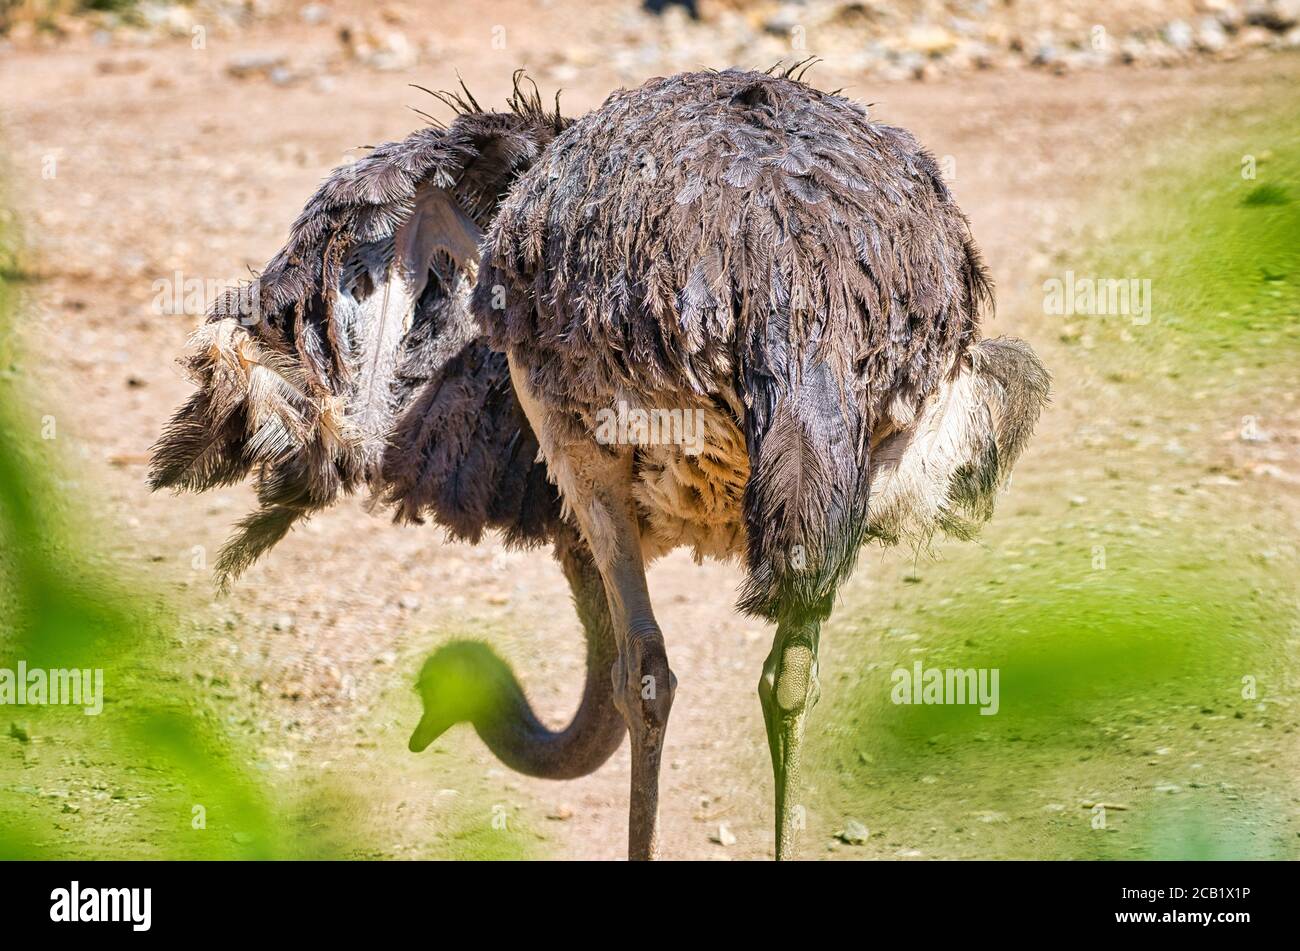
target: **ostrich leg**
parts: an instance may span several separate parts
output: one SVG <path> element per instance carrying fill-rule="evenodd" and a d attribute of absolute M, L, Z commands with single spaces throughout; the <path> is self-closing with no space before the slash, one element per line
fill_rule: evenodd
<path fill-rule="evenodd" d="M 820 695 L 817 656 L 820 624 L 816 621 L 798 622 L 784 620 L 779 623 L 772 649 L 765 662 L 758 688 L 771 752 L 775 783 L 776 859 L 781 860 L 792 857 L 798 831 L 804 826 L 804 810 L 798 802 L 801 773 L 801 750 L 807 717 Z"/>
<path fill-rule="evenodd" d="M 511 376 L 521 404 L 539 440 L 548 468 L 576 519 L 603 580 L 618 652 L 612 671 L 614 704 L 627 723 L 632 755 L 628 847 L 629 860 L 655 859 L 658 851 L 658 781 L 664 738 L 677 682 L 668 665 L 664 639 L 652 610 L 645 578 L 639 521 L 631 494 L 633 453 L 629 447 L 604 447 L 562 413 L 548 411 L 527 388 L 526 373 L 511 358 Z"/>
<path fill-rule="evenodd" d="M 619 655 L 612 668 L 614 702 L 627 723 L 632 755 L 629 817 L 628 859 L 649 860 L 658 855 L 658 782 L 663 743 L 677 681 L 668 665 L 664 639 L 651 610 L 641 557 L 639 531 L 627 498 L 595 503 L 598 509 L 612 515 L 605 527 L 613 528 L 615 540 L 613 556 L 604 561 L 606 587 L 617 630 L 624 633 L 618 640 Z"/>

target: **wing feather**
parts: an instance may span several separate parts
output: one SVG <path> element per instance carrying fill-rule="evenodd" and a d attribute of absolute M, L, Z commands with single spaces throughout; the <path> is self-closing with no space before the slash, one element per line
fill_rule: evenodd
<path fill-rule="evenodd" d="M 426 512 L 464 536 L 476 537 L 503 508 L 490 481 L 507 479 L 502 463 L 530 468 L 534 460 L 516 461 L 504 447 L 517 437 L 522 416 L 510 413 L 511 389 L 485 414 L 493 377 L 483 371 L 484 352 L 456 361 L 481 335 L 466 305 L 468 280 L 476 270 L 482 234 L 514 179 L 550 143 L 565 121 L 517 92 L 510 112 L 482 112 L 469 103 L 451 127 L 422 129 L 330 174 L 290 228 L 289 240 L 255 281 L 225 296 L 193 337 L 183 363 L 197 389 L 168 422 L 152 451 L 151 487 L 199 491 L 253 477 L 260 507 L 241 522 L 218 562 L 223 582 L 243 571 L 302 519 L 363 487 L 388 500 L 410 521 Z M 436 398 L 418 399 L 428 386 L 461 392 L 461 412 L 448 421 L 433 417 L 413 431 L 408 412 L 415 406 L 443 408 Z M 472 376 L 460 381 L 448 376 L 449 368 Z M 393 457 L 403 450 L 415 454 L 414 462 Z M 400 477 L 396 485 L 385 480 L 385 469 Z M 532 477 L 520 473 L 515 482 L 531 484 Z M 401 419 L 403 436 L 392 444 Z"/>

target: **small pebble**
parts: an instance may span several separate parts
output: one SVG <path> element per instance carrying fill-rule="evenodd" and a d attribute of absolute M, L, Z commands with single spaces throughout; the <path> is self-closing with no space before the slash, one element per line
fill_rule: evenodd
<path fill-rule="evenodd" d="M 736 837 L 730 830 L 726 823 L 720 823 L 716 831 L 709 836 L 709 840 L 714 843 L 727 847 L 734 845 L 737 841 Z"/>
<path fill-rule="evenodd" d="M 867 843 L 871 831 L 862 823 L 854 818 L 846 821 L 844 829 L 835 834 L 835 838 L 847 845 L 862 845 Z"/>

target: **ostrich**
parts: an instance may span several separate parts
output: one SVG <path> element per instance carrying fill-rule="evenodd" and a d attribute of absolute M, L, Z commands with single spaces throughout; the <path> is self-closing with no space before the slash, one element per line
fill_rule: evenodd
<path fill-rule="evenodd" d="M 658 854 L 658 773 L 676 682 L 645 583 L 645 564 L 680 546 L 700 557 L 744 560 L 739 609 L 776 625 L 758 688 L 774 768 L 776 858 L 794 854 L 803 735 L 818 694 L 819 629 L 864 543 L 920 543 L 938 531 L 967 538 L 991 511 L 1048 395 L 1048 373 L 1022 341 L 979 338 L 979 321 L 993 294 L 968 226 L 929 155 L 908 132 L 872 121 L 862 105 L 809 86 L 792 70 L 690 72 L 613 93 L 599 109 L 570 123 L 517 85 L 508 113 L 483 112 L 468 94 L 442 95 L 459 113 L 449 129 L 425 129 L 333 176 L 307 206 L 282 253 L 199 330 L 188 364 L 199 387 L 156 445 L 153 486 L 201 489 L 255 475 L 260 506 L 221 556 L 223 575 L 238 573 L 305 516 L 362 487 L 408 522 L 429 517 L 470 542 L 495 527 L 514 545 L 550 544 L 567 577 L 588 643 L 585 693 L 569 727 L 550 732 L 535 715 L 513 674 L 483 644 L 451 643 L 426 660 L 417 684 L 424 710 L 409 747 L 421 751 L 453 724 L 468 721 L 503 763 L 531 775 L 565 779 L 592 772 L 629 736 L 632 757 L 628 857 L 641 860 Z M 696 446 L 634 424 L 610 437 L 603 421 L 629 407 L 639 421 L 659 412 L 699 421 Z"/>

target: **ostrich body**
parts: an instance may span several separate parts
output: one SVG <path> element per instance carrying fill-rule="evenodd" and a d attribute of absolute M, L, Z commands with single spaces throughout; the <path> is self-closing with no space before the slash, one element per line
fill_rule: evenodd
<path fill-rule="evenodd" d="M 645 584 L 645 564 L 679 545 L 701 557 L 742 558 L 746 571 L 739 608 L 777 626 L 758 686 L 776 778 L 776 857 L 793 852 L 803 735 L 816 697 L 819 630 L 863 543 L 923 540 L 938 530 L 965 537 L 986 518 L 1047 397 L 1048 374 L 1022 342 L 978 339 L 978 321 L 992 293 L 969 230 L 930 157 L 907 132 L 871 121 L 863 107 L 780 74 L 731 70 L 683 74 L 613 94 L 600 109 L 570 124 L 516 91 L 511 114 L 484 114 L 458 98 L 464 114 L 446 133 L 418 133 L 317 194 L 270 274 L 271 313 L 241 340 L 284 380 L 289 413 L 261 406 L 272 387 L 239 382 L 218 400 L 215 367 L 239 362 L 209 342 L 223 322 L 210 323 L 191 364 L 201 388 L 160 441 L 154 484 L 201 488 L 257 470 L 262 506 L 222 564 L 236 571 L 338 492 L 368 486 L 406 521 L 430 516 L 469 541 L 497 527 L 515 544 L 550 542 L 566 573 L 588 641 L 587 687 L 573 723 L 556 733 L 539 723 L 511 672 L 480 644 L 449 644 L 426 661 L 419 682 L 425 712 L 409 743 L 419 751 L 455 722 L 469 720 L 503 762 L 526 773 L 565 779 L 595 770 L 628 734 L 632 749 L 629 857 L 657 854 L 658 770 L 676 683 Z M 637 421 L 659 414 L 698 422 L 692 446 L 633 427 L 611 439 L 601 424 L 630 407 Z M 224 465 L 203 464 L 216 432 Z M 432 149 L 447 159 L 416 162 Z"/>

